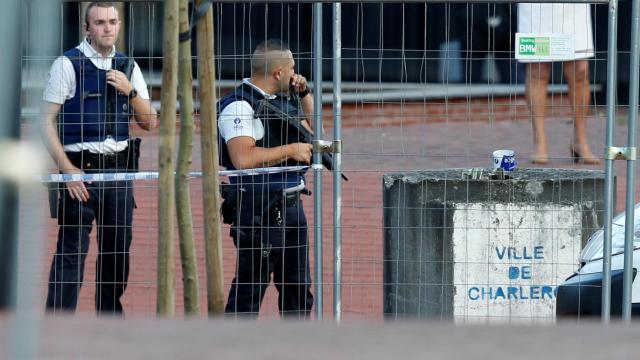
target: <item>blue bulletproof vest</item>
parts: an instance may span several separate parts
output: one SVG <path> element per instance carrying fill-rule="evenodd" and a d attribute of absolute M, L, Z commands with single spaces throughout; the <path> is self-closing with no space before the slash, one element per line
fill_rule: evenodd
<path fill-rule="evenodd" d="M 259 191 L 265 190 L 265 186 L 271 191 L 297 186 L 304 177 L 304 172 L 289 172 L 276 174 L 230 177 L 230 183 L 240 185 L 249 191 L 258 191 L 257 187 L 261 187 Z M 259 119 L 264 127 L 265 133 L 263 138 L 255 141 L 258 147 L 270 148 L 292 143 L 301 142 L 297 131 L 292 131 L 289 126 L 281 117 L 275 116 L 263 118 L 254 113 L 254 118 Z M 218 118 L 225 107 L 236 101 L 247 101 L 256 113 L 259 101 L 266 100 L 264 96 L 250 85 L 242 84 L 235 91 L 219 100 L 217 107 Z M 294 96 L 288 97 L 281 94 L 276 94 L 276 98 L 268 101 L 290 116 L 298 117 L 303 115 L 298 98 Z M 235 170 L 230 158 L 226 142 L 218 131 L 218 137 L 220 165 L 230 170 Z M 278 166 L 290 166 L 307 165 L 296 161 L 289 160 Z"/>
<path fill-rule="evenodd" d="M 74 97 L 66 101 L 62 106 L 58 121 L 58 134 L 63 145 L 84 142 L 104 141 L 109 135 L 117 141 L 127 140 L 129 136 L 129 119 L 131 115 L 129 108 L 129 99 L 124 95 L 119 94 L 115 88 L 106 83 L 106 75 L 107 71 L 98 69 L 79 49 L 75 48 L 63 53 L 73 63 L 76 79 L 76 89 Z M 134 62 L 121 53 L 116 53 L 111 67 L 129 75 Z"/>

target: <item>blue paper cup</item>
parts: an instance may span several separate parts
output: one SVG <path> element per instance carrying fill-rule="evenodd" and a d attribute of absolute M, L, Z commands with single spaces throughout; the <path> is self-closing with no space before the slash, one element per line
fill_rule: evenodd
<path fill-rule="evenodd" d="M 494 170 L 501 169 L 504 171 L 512 171 L 516 169 L 517 165 L 515 157 L 515 151 L 509 150 L 503 149 L 505 150 L 497 150 L 493 152 L 493 166 Z"/>

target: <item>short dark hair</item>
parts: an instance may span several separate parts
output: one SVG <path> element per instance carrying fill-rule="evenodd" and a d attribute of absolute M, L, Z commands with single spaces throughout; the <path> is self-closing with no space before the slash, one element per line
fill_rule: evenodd
<path fill-rule="evenodd" d="M 290 51 L 289 47 L 286 43 L 279 39 L 267 39 L 257 45 L 252 55 L 251 60 L 251 65 L 252 73 L 256 73 L 260 71 L 268 70 L 269 63 L 272 59 L 265 55 L 272 51 Z"/>
<path fill-rule="evenodd" d="M 92 8 L 96 7 L 107 8 L 114 7 L 115 9 L 115 4 L 112 2 L 102 2 L 94 1 L 89 4 L 86 9 L 85 12 L 84 16 L 85 24 L 88 28 L 89 24 L 89 14 Z"/>

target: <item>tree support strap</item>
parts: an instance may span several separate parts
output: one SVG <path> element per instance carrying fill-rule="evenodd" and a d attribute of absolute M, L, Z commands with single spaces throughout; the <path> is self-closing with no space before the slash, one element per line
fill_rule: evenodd
<path fill-rule="evenodd" d="M 189 29 L 186 31 L 179 34 L 179 43 L 185 42 L 191 40 L 191 36 L 193 28 L 195 27 L 197 22 L 203 18 L 209 9 L 212 5 L 214 0 L 204 0 L 201 4 L 196 7 L 195 4 L 192 8 L 192 11 Z"/>

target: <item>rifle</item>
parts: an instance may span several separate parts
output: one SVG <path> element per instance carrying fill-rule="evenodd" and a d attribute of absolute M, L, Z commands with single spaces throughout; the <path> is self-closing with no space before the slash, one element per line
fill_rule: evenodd
<path fill-rule="evenodd" d="M 295 131 L 298 138 L 300 142 L 312 144 L 313 138 L 312 132 L 301 124 L 302 119 L 301 117 L 293 116 L 279 108 L 279 107 L 273 104 L 268 99 L 258 100 L 255 112 L 256 116 L 266 120 L 276 118 L 281 119 L 289 126 L 289 130 Z M 321 155 L 323 166 L 333 172 L 333 157 L 331 153 L 322 152 Z M 345 181 L 349 179 L 342 173 L 340 174 Z"/>

